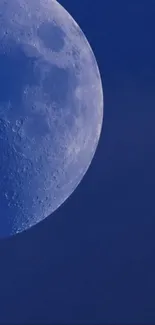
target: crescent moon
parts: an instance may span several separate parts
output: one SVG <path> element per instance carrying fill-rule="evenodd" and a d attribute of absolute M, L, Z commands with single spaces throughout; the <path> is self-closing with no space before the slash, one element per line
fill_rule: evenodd
<path fill-rule="evenodd" d="M 103 118 L 103 93 L 101 79 L 96 59 L 88 42 L 82 31 L 70 14 L 56 0 L 12 0 L 1 0 L 0 5 L 0 126 L 0 148 L 1 152 L 0 171 L 0 209 L 1 213 L 0 220 L 0 237 L 6 237 L 21 232 L 35 225 L 53 212 L 69 197 L 81 181 L 87 170 L 95 153 L 101 133 Z"/>

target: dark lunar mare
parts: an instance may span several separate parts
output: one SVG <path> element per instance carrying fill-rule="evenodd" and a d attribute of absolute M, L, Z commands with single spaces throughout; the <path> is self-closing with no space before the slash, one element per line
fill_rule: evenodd
<path fill-rule="evenodd" d="M 61 51 L 63 47 L 65 42 L 64 40 L 65 34 L 62 29 L 58 26 L 54 25 L 54 23 L 52 22 L 43 22 L 39 27 L 37 33 L 39 37 L 42 41 L 45 47 L 55 52 L 57 52 Z"/>
<path fill-rule="evenodd" d="M 10 101 L 16 115 L 17 109 L 21 109 L 21 103 L 23 91 L 25 85 L 33 86 L 38 84 L 38 80 L 37 76 L 35 72 L 35 68 L 36 58 L 32 57 L 27 57 L 22 49 L 21 45 L 19 45 L 14 42 L 10 40 L 5 44 L 1 43 L 0 52 L 0 105 L 6 102 Z"/>

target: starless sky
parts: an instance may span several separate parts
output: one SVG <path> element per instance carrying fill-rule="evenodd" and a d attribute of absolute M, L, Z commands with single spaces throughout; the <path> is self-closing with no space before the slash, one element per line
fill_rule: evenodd
<path fill-rule="evenodd" d="M 155 22 L 155 0 L 135 0 L 98 0 L 94 1 L 88 0 L 77 1 L 61 0 L 61 4 L 71 13 L 86 35 L 94 51 L 100 70 L 103 83 L 105 106 L 103 129 L 96 155 L 88 172 L 72 196 L 50 217 L 35 227 L 25 233 L 10 239 L 0 241 L 0 323 L 8 323 L 79 324 L 155 324 L 155 207 L 154 200 L 155 178 L 155 44 L 154 40 Z"/>

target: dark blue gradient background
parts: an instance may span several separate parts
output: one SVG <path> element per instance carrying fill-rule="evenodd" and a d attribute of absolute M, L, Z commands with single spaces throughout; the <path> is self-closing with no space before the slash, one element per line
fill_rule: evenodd
<path fill-rule="evenodd" d="M 105 104 L 105 111 L 102 136 L 93 162 L 83 181 L 74 193 L 59 210 L 46 220 L 29 231 L 11 239 L 0 241 L 0 323 L 6 323 L 79 324 L 155 324 L 155 36 L 155 0 L 135 0 L 101 0 L 95 1 L 85 0 L 79 1 L 61 0 L 61 4 L 72 14 L 85 33 L 93 49 L 97 59 L 103 81 Z"/>

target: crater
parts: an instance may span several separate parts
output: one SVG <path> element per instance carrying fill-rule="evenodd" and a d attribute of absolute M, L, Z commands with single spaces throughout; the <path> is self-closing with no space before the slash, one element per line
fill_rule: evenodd
<path fill-rule="evenodd" d="M 55 52 L 57 52 L 61 51 L 64 46 L 65 41 L 64 40 L 65 35 L 64 31 L 60 27 L 56 25 L 52 22 L 43 22 L 40 26 L 37 31 L 39 37 L 43 43 L 45 47 Z"/>

